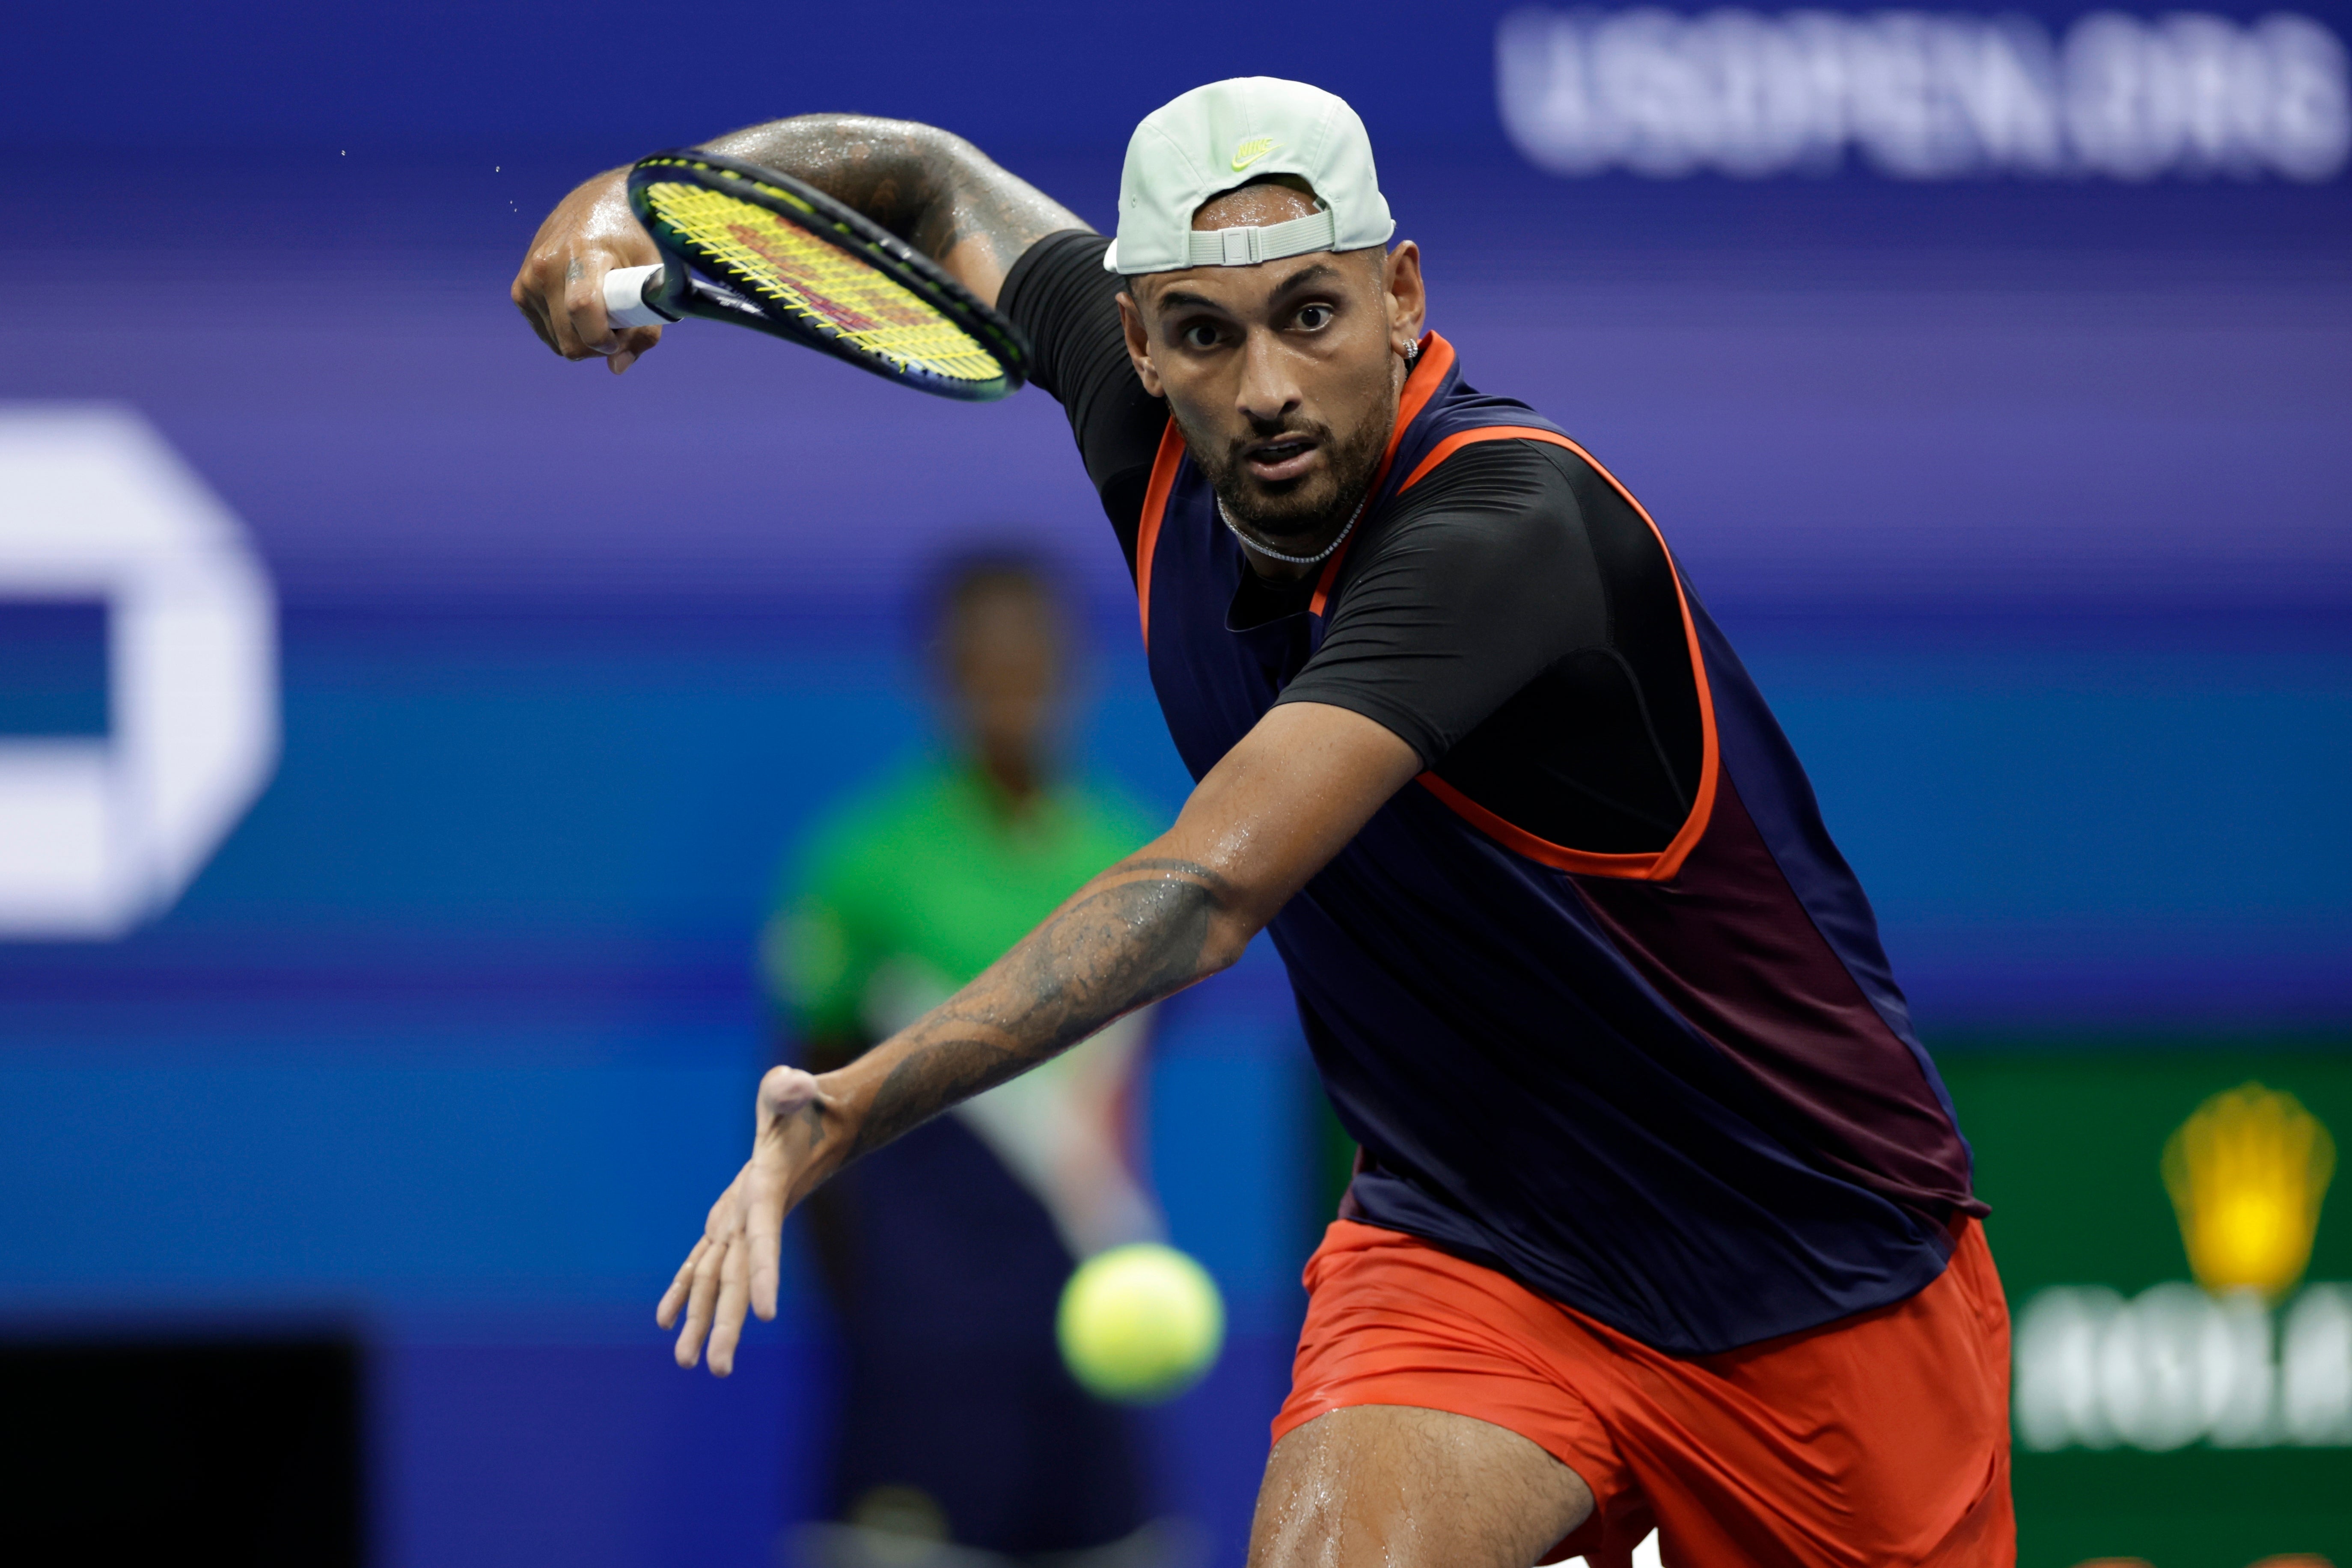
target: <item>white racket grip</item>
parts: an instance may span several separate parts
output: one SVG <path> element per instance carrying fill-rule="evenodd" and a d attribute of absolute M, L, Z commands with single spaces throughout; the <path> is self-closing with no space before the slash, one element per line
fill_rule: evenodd
<path fill-rule="evenodd" d="M 611 270 L 604 278 L 604 298 L 608 324 L 614 329 L 667 325 L 673 320 L 645 302 L 644 297 L 648 288 L 659 289 L 663 266 L 658 264 Z"/>

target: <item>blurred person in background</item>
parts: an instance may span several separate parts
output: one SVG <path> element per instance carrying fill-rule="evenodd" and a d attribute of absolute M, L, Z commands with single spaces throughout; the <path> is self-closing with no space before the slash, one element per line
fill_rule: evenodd
<path fill-rule="evenodd" d="M 982 1562 L 1052 1552 L 1091 1563 L 1161 1563 L 1173 1548 L 1168 1531 L 1151 1527 L 1129 1418 L 1082 1391 L 1062 1362 L 1053 1333 L 1057 1299 L 1076 1261 L 1117 1244 L 1160 1238 L 1162 1221 L 1129 1166 L 1122 1133 L 1143 1027 L 1139 1014 L 1119 1021 L 1050 1065 L 964 1103 L 845 1171 L 812 1203 L 812 1237 L 846 1351 L 829 1498 L 837 1521 L 802 1537 L 800 1560 L 830 1567 L 874 1562 Z M 942 574 L 930 607 L 930 638 L 950 745 L 924 763 L 856 795 L 821 825 L 788 875 L 763 943 L 768 980 L 803 1066 L 822 1071 L 844 1065 L 949 998 L 1101 867 L 1150 837 L 1150 821 L 1125 800 L 1060 776 L 1055 745 L 1069 683 L 1066 617 L 1039 567 L 1009 552 L 957 560 Z"/>

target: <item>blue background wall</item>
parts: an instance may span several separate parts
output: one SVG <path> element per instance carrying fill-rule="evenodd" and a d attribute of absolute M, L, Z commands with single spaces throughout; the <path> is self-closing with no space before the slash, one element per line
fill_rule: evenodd
<path fill-rule="evenodd" d="M 914 5 L 830 25 L 742 7 L 697 13 L 688 40 L 646 39 L 644 7 L 58 7 L 12 22 L 12 90 L 0 103 L 16 222 L 0 235 L 11 327 L 0 398 L 126 402 L 152 423 L 246 522 L 282 601 L 284 758 L 266 793 L 175 908 L 121 943 L 0 946 L 0 1311 L 17 1333 L 331 1321 L 374 1346 L 375 1527 L 383 1563 L 757 1561 L 778 1523 L 811 1507 L 826 1333 L 803 1289 L 726 1385 L 670 1370 L 649 1306 L 740 1151 L 747 1092 L 768 1050 L 750 947 L 777 859 L 822 806 L 925 743 L 905 609 L 913 575 L 952 543 L 1018 536 L 1051 552 L 1087 601 L 1095 659 L 1085 763 L 1169 810 L 1184 787 L 1141 678 L 1123 573 L 1050 400 L 936 406 L 751 337 L 686 329 L 621 381 L 550 358 L 513 315 L 504 287 L 540 215 L 582 173 L 770 114 L 837 107 L 926 117 L 966 132 L 1097 223 L 1108 218 L 1124 134 L 1141 110 L 1196 81 L 1240 70 L 1303 75 L 1351 96 L 1372 127 L 1394 209 L 1427 251 L 1434 315 L 1478 384 L 1527 398 L 1571 428 L 1644 497 L 1775 701 L 1865 883 L 1930 1040 L 2340 1034 L 2352 1013 L 2352 835 L 2338 800 L 2352 768 L 2352 186 L 2258 181 L 1891 183 L 1860 172 L 1768 183 L 1550 179 L 1509 151 L 1493 109 L 1493 7 L 1355 6 L 1341 19 L 1227 17 L 1194 37 L 1163 11 Z M 1150 1156 L 1178 1239 L 1219 1273 L 1239 1332 L 1216 1378 L 1153 1422 L 1171 1494 L 1236 1555 L 1311 1239 L 1307 1082 L 1279 976 L 1263 956 L 1171 1007 L 1149 1098 Z M 104 709 L 96 621 L 1 615 L 0 716 L 17 730 L 89 729 Z"/>

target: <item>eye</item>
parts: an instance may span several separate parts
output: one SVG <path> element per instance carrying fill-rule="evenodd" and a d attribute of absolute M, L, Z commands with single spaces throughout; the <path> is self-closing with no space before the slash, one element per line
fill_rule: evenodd
<path fill-rule="evenodd" d="M 1217 328 L 1212 323 L 1197 322 L 1181 329 L 1179 340 L 1187 347 L 1196 350 L 1213 350 L 1217 344 L 1219 335 Z"/>
<path fill-rule="evenodd" d="M 1295 319 L 1297 326 L 1306 330 L 1317 331 L 1328 325 L 1334 315 L 1333 308 L 1328 304 L 1317 303 L 1305 306 L 1297 313 Z"/>

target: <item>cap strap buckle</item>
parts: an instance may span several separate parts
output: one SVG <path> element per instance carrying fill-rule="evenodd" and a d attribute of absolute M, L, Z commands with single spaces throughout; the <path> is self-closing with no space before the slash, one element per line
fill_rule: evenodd
<path fill-rule="evenodd" d="M 1334 248 L 1337 224 L 1328 207 L 1308 215 L 1273 225 L 1232 227 L 1213 231 L 1188 231 L 1188 266 L 1245 266 L 1291 256 Z"/>

